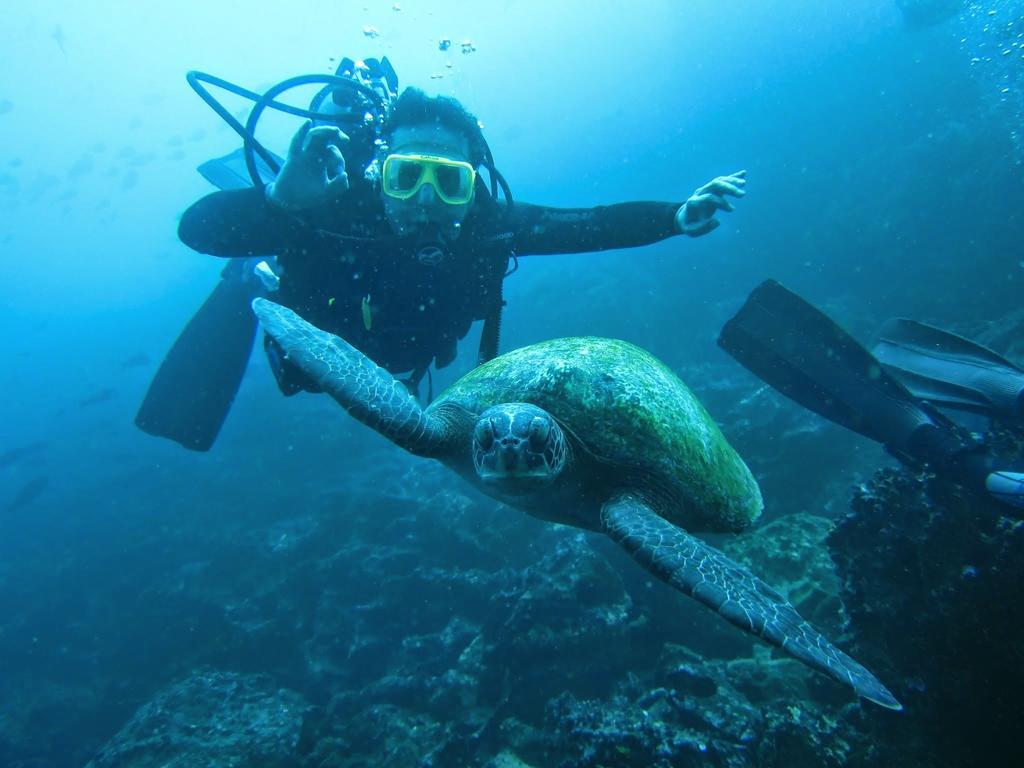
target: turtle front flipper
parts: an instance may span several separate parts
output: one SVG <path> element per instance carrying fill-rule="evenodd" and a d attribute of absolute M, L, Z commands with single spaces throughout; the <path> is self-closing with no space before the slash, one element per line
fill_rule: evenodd
<path fill-rule="evenodd" d="M 293 311 L 264 298 L 257 298 L 252 303 L 253 309 L 267 333 L 281 345 L 288 359 L 313 379 L 354 417 L 412 453 L 435 457 L 448 436 L 445 421 L 426 414 L 402 383 L 342 339 L 317 328 L 301 318 Z"/>
<path fill-rule="evenodd" d="M 663 580 L 715 610 L 732 623 L 782 649 L 806 664 L 852 687 L 859 695 L 884 707 L 897 710 L 903 708 L 889 691 L 865 668 L 834 646 L 819 632 L 801 617 L 786 599 L 743 567 L 712 547 L 662 518 L 637 495 L 621 493 L 605 504 L 600 512 L 603 530 L 649 570 Z"/>

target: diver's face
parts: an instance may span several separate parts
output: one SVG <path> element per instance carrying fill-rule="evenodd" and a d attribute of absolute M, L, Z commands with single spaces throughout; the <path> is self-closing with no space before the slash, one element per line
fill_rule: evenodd
<path fill-rule="evenodd" d="M 453 205 L 439 198 L 432 184 L 426 183 L 410 198 L 401 200 L 382 193 L 385 214 L 394 232 L 399 235 L 416 235 L 428 224 L 436 225 L 444 236 L 450 239 L 458 238 L 462 222 L 472 206 L 472 200 L 465 204 Z M 434 123 L 399 128 L 394 132 L 389 148 L 389 154 L 418 154 L 439 156 L 462 162 L 469 162 L 469 141 L 461 134 Z"/>

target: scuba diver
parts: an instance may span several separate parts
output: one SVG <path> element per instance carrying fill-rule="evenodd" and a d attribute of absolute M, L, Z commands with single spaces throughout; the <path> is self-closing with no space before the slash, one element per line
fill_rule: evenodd
<path fill-rule="evenodd" d="M 720 346 L 750 371 L 790 399 L 828 419 L 882 444 L 892 456 L 911 466 L 927 465 L 934 473 L 1014 507 L 1024 508 L 1024 474 L 1012 469 L 1023 462 L 1019 456 L 1006 460 L 951 419 L 945 412 L 984 414 L 997 424 L 1024 425 L 1024 371 L 985 347 L 946 331 L 903 318 L 887 322 L 873 354 L 825 314 L 772 279 L 755 288 L 737 314 L 724 325 L 718 341 Z"/>
<path fill-rule="evenodd" d="M 630 202 L 591 208 L 553 208 L 513 201 L 507 182 L 497 170 L 478 120 L 453 98 L 428 96 L 414 87 L 398 93 L 398 80 L 387 58 L 357 63 L 347 58 L 307 110 L 288 109 L 308 118 L 295 134 L 283 163 L 252 139 L 253 115 L 244 130 L 246 165 L 254 184 L 242 187 L 220 177 L 221 189 L 194 203 L 180 219 L 179 238 L 196 251 L 246 262 L 244 283 L 236 288 L 226 313 L 208 312 L 183 348 L 193 356 L 159 372 L 136 421 L 145 431 L 168 437 L 196 450 L 208 450 L 229 408 L 243 370 L 233 356 L 225 363 L 209 339 L 221 333 L 214 325 L 236 326 L 234 348 L 250 348 L 254 326 L 248 307 L 240 311 L 244 293 L 265 290 L 313 324 L 345 339 L 391 373 L 406 374 L 405 383 L 414 394 L 431 365 L 440 369 L 454 361 L 457 345 L 475 321 L 484 321 L 478 359 L 483 362 L 497 355 L 505 278 L 517 268 L 519 255 L 589 252 L 647 245 L 675 235 L 701 236 L 718 227 L 717 212 L 734 210 L 727 197 L 744 196 L 745 171 L 715 178 L 682 202 Z M 271 338 L 263 342 L 277 382 L 285 396 L 319 388 L 289 362 Z M 197 387 L 199 402 L 181 404 L 183 374 L 211 383 Z M 281 108 L 273 88 L 257 105 Z M 161 395 L 157 380 L 179 383 Z M 259 261 L 254 279 L 250 260 Z"/>

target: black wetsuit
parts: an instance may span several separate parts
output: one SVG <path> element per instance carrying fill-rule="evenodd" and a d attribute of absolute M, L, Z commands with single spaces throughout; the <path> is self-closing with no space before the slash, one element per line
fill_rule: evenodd
<path fill-rule="evenodd" d="M 517 202 L 510 212 L 479 186 L 472 210 L 463 223 L 461 233 L 440 261 L 422 260 L 418 241 L 393 235 L 378 196 L 366 185 L 351 190 L 335 204 L 299 218 L 268 203 L 261 188 L 215 192 L 192 205 L 181 218 L 179 238 L 196 251 L 224 257 L 277 256 L 281 274 L 280 292 L 273 297 L 319 327 L 342 337 L 392 373 L 423 371 L 432 362 L 441 368 L 454 358 L 457 341 L 467 334 L 473 321 L 485 319 L 501 302 L 501 284 L 511 256 L 582 252 L 647 245 L 678 233 L 674 217 L 681 203 L 637 202 L 583 209 L 556 209 Z"/>

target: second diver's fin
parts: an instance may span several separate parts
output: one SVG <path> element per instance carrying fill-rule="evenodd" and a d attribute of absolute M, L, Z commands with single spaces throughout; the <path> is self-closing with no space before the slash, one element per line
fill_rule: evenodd
<path fill-rule="evenodd" d="M 154 377 L 136 416 L 135 425 L 149 434 L 168 438 L 191 450 L 206 451 L 211 447 L 226 417 L 236 394 L 250 357 L 257 325 L 249 303 L 259 292 L 259 283 L 246 277 L 247 259 L 237 259 L 230 262 L 222 272 L 219 282 L 179 335 Z M 244 150 L 240 148 L 226 155 L 203 162 L 197 170 L 210 183 L 222 190 L 251 187 L 251 182 L 246 165 Z M 265 184 L 274 179 L 273 172 L 257 153 L 256 166 Z"/>
<path fill-rule="evenodd" d="M 224 156 L 208 160 L 199 165 L 197 170 L 204 178 L 220 190 L 248 188 L 252 186 L 245 158 L 245 153 L 242 147 Z M 274 180 L 275 176 L 274 171 L 256 154 L 255 161 L 262 181 L 266 184 Z M 274 155 L 280 166 L 284 165 L 284 160 Z"/>
<path fill-rule="evenodd" d="M 259 290 L 258 281 L 245 279 L 245 259 L 231 261 L 223 272 L 220 282 L 181 332 L 156 373 L 135 418 L 136 425 L 149 434 L 168 438 L 191 450 L 206 451 L 211 447 L 232 404 L 249 360 L 257 325 L 250 303 Z"/>
<path fill-rule="evenodd" d="M 767 280 L 756 288 L 736 315 L 723 326 L 718 342 L 721 347 L 749 370 L 792 400 L 834 422 L 883 444 L 897 453 L 907 453 L 911 437 L 919 426 L 947 421 L 919 401 L 895 378 L 886 373 L 876 358 L 852 336 L 822 312 L 774 280 Z"/>
<path fill-rule="evenodd" d="M 884 324 L 874 353 L 887 371 L 899 380 L 916 396 L 942 407 L 1016 420 L 1024 418 L 1024 371 L 988 348 L 950 332 L 922 323 L 906 319 L 893 319 Z"/>

